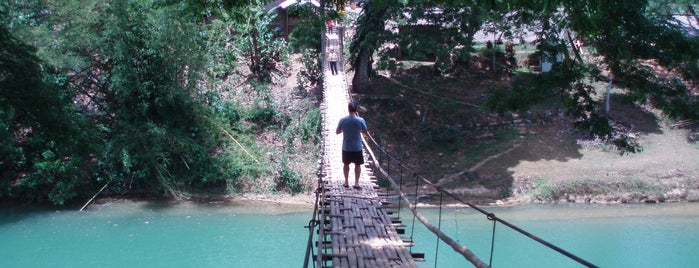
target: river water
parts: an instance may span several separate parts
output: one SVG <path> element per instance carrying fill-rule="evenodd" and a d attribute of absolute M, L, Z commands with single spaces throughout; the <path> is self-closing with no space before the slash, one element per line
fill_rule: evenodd
<path fill-rule="evenodd" d="M 93 207 L 83 212 L 22 207 L 0 208 L 0 267 L 302 267 L 308 234 L 304 227 L 310 219 L 312 207 L 266 203 L 170 204 L 159 202 L 121 201 Z M 598 206 L 594 205 L 530 205 L 507 208 L 486 208 L 498 216 L 600 267 L 699 267 L 699 204 L 679 204 Z M 511 230 L 499 223 L 495 228 L 492 267 L 582 267 L 577 263 Z M 439 214 L 439 209 L 419 209 L 434 225 L 440 224 L 443 231 L 468 247 L 487 264 L 490 260 L 493 224 L 481 214 L 467 208 L 444 208 Z M 401 216 L 406 226 L 406 234 L 413 234 L 416 245 L 412 251 L 425 253 L 426 261 L 418 265 L 427 267 L 467 267 L 472 266 L 444 243 L 440 243 L 418 222 L 412 229 L 412 214 L 403 210 Z"/>

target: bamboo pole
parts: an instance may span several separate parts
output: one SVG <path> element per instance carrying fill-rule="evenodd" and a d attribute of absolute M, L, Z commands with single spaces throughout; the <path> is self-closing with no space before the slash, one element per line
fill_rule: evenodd
<path fill-rule="evenodd" d="M 259 161 L 241 144 L 225 129 L 223 127 L 213 120 L 207 117 L 213 124 L 217 126 L 231 139 L 254 161 L 259 164 Z"/>
<path fill-rule="evenodd" d="M 83 205 L 79 211 L 80 212 L 81 212 L 91 203 L 92 203 L 95 198 L 107 187 L 112 180 L 110 179 L 96 194 Z"/>

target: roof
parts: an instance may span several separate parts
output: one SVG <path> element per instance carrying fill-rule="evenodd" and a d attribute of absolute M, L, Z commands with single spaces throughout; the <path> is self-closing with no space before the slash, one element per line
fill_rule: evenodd
<path fill-rule="evenodd" d="M 682 14 L 678 14 L 673 16 L 674 20 L 672 22 L 681 28 L 684 32 L 686 34 L 691 37 L 695 36 L 699 36 L 699 22 L 696 21 L 696 16 L 692 15 Z"/>
<path fill-rule="evenodd" d="M 320 2 L 316 0 L 277 0 L 266 5 L 265 8 L 266 11 L 269 11 L 275 8 L 287 9 L 290 6 L 294 4 L 305 4 L 310 3 L 316 7 L 320 7 Z"/>

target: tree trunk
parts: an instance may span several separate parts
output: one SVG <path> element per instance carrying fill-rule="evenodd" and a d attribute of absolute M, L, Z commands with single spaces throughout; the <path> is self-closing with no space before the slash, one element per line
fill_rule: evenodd
<path fill-rule="evenodd" d="M 359 53 L 355 61 L 355 72 L 352 81 L 352 92 L 359 93 L 368 93 L 374 91 L 370 81 L 371 62 L 370 61 L 371 53 L 367 48 L 362 48 Z"/>
<path fill-rule="evenodd" d="M 385 17 L 390 6 L 389 2 L 377 1 L 367 1 L 363 9 L 362 14 L 357 21 L 358 25 L 352 45 L 350 47 L 350 51 L 357 54 L 356 59 L 353 61 L 355 72 L 352 82 L 352 91 L 358 93 L 368 93 L 373 91 L 370 81 L 370 76 L 372 69 L 372 56 L 375 50 L 380 46 L 384 39 L 382 37 L 385 26 Z"/>
<path fill-rule="evenodd" d="M 610 117 L 610 105 L 611 91 L 613 84 L 614 75 L 610 71 L 609 76 L 609 80 L 606 92 L 605 108 L 605 112 L 606 116 Z"/>

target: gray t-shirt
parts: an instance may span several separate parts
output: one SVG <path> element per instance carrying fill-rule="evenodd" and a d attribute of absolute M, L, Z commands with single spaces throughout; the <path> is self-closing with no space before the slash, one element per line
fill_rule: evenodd
<path fill-rule="evenodd" d="M 361 137 L 361 132 L 368 129 L 365 121 L 362 117 L 350 115 L 341 119 L 338 124 L 337 129 L 342 130 L 343 136 L 343 143 L 342 150 L 350 152 L 358 151 L 362 151 L 363 149 Z"/>

